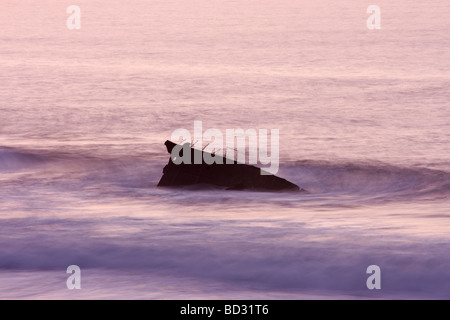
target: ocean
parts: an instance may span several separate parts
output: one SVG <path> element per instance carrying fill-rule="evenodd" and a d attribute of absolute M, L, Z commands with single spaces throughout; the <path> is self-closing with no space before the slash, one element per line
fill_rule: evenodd
<path fill-rule="evenodd" d="M 67 28 L 69 2 L 58 0 L 26 1 L 0 0 L 0 299 L 450 299 L 450 4 L 444 0 L 434 0 L 421 3 L 401 0 L 368 2 L 355 1 L 252 0 L 248 1 L 194 0 L 117 1 L 79 0 L 81 29 Z M 279 129 L 280 168 L 278 175 L 306 189 L 309 193 L 240 191 L 156 187 L 169 158 L 164 143 L 178 127 L 193 131 L 194 121 L 202 121 L 204 129 Z M 374 3 L 381 8 L 381 29 L 368 30 L 366 8 Z M 66 269 L 72 264 L 81 267 L 81 289 L 68 290 Z M 379 266 L 380 289 L 368 289 L 368 266 Z"/>

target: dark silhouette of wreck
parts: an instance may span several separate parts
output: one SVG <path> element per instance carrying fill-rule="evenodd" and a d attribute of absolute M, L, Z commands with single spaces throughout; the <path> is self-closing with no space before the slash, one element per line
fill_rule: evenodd
<path fill-rule="evenodd" d="M 163 170 L 163 175 L 157 186 L 184 186 L 200 184 L 208 184 L 226 188 L 228 190 L 242 190 L 247 189 L 273 191 L 305 191 L 294 184 L 284 179 L 271 174 L 267 175 L 261 175 L 261 169 L 257 167 L 245 164 L 239 163 L 235 160 L 232 164 L 226 163 L 227 159 L 223 157 L 222 165 L 218 163 L 208 164 L 204 162 L 204 151 L 189 146 L 191 160 L 189 164 L 184 163 L 174 164 L 171 157 L 168 163 Z M 178 145 L 168 140 L 165 143 L 168 153 L 171 155 L 172 149 Z M 203 160 L 198 164 L 193 163 L 196 157 Z M 183 149 L 180 150 L 180 156 L 183 156 Z M 217 154 L 213 156 L 219 157 Z"/>

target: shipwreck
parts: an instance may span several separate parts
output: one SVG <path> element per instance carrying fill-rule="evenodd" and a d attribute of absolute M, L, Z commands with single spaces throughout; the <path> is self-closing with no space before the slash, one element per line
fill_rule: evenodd
<path fill-rule="evenodd" d="M 158 187 L 177 187 L 193 185 L 211 185 L 231 190 L 248 190 L 271 191 L 306 191 L 295 184 L 277 176 L 270 174 L 261 174 L 262 169 L 251 165 L 240 163 L 234 160 L 230 164 L 230 159 L 222 157 L 221 161 L 216 161 L 220 163 L 209 164 L 204 161 L 205 157 L 205 151 L 184 145 L 183 146 L 168 140 L 164 143 L 170 156 L 175 147 L 179 148 L 179 154 L 184 157 L 191 157 L 189 163 L 181 163 L 175 164 L 171 155 L 168 163 L 163 170 L 163 175 L 158 183 Z M 195 163 L 194 159 L 202 159 L 200 163 Z M 218 155 L 212 155 L 209 153 L 210 156 L 219 157 Z M 182 154 L 187 151 L 190 155 Z"/>

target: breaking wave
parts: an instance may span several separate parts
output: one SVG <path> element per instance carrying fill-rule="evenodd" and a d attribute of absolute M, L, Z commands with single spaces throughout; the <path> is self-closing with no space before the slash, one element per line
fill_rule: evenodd
<path fill-rule="evenodd" d="M 3 222 L 3 229 L 8 232 L 0 237 L 5 238 L 9 234 L 23 234 L 8 246 L 0 248 L 0 270 L 59 270 L 63 272 L 71 264 L 79 265 L 83 270 L 94 269 L 113 271 L 123 271 L 142 274 L 169 275 L 233 284 L 259 290 L 313 290 L 336 291 L 347 294 L 360 295 L 368 294 L 366 286 L 366 267 L 375 262 L 383 268 L 383 289 L 379 296 L 389 294 L 434 297 L 447 297 L 450 289 L 448 282 L 442 281 L 450 276 L 449 248 L 443 244 L 430 242 L 412 243 L 406 239 L 402 241 L 385 241 L 362 232 L 312 229 L 302 224 L 274 225 L 269 228 L 243 225 L 236 221 L 216 221 L 176 224 L 151 219 L 137 220 L 125 218 L 80 220 L 72 219 L 14 219 Z M 142 230 L 130 234 L 100 235 L 96 231 L 99 227 L 125 226 Z M 317 241 L 313 236 L 318 233 L 333 236 L 328 240 Z M 439 256 L 436 252 L 445 253 Z"/>
<path fill-rule="evenodd" d="M 306 161 L 298 161 L 293 164 L 287 165 L 284 171 L 292 179 L 297 183 L 312 193 L 329 194 L 348 194 L 382 198 L 397 198 L 437 196 L 438 197 L 448 197 L 450 194 L 450 172 L 422 167 L 404 167 L 377 162 L 342 162 L 338 163 L 321 161 L 304 160 Z"/>
<path fill-rule="evenodd" d="M 422 167 L 407 167 L 372 161 L 352 161 L 342 162 L 307 160 L 295 161 L 297 162 L 281 163 L 278 175 L 292 182 L 309 191 L 309 195 L 346 196 L 350 195 L 379 201 L 396 200 L 449 198 L 450 192 L 450 172 Z M 85 154 L 76 152 L 24 151 L 4 148 L 0 148 L 0 172 L 9 172 L 17 170 L 32 169 L 39 173 L 41 164 L 52 164 L 53 170 L 59 170 L 58 180 L 65 185 L 72 185 L 76 188 L 77 183 L 90 184 L 94 186 L 107 183 L 111 186 L 120 187 L 137 189 L 142 188 L 155 188 L 162 174 L 162 170 L 168 159 L 164 154 L 146 153 L 135 155 L 124 154 L 116 155 Z M 189 188 L 178 191 L 184 193 L 195 192 L 197 188 Z"/>

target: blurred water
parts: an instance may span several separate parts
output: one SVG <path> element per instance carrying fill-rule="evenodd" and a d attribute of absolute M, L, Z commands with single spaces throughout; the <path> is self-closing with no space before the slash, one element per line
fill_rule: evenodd
<path fill-rule="evenodd" d="M 66 29 L 66 4 L 53 0 L 26 3 L 2 0 L 0 14 L 0 253 L 0 298 L 316 298 L 450 298 L 449 220 L 450 168 L 450 68 L 449 3 L 439 0 L 419 4 L 401 0 L 377 2 L 382 10 L 382 30 L 366 29 L 367 5 L 356 1 L 247 1 L 243 3 L 228 1 L 134 1 L 125 7 L 121 1 L 77 1 L 82 11 L 82 30 Z M 168 157 L 163 143 L 177 127 L 193 131 L 194 120 L 202 120 L 204 128 L 280 129 L 280 175 L 308 190 L 310 194 L 161 189 L 155 188 Z M 75 293 L 66 289 L 66 269 L 72 263 L 82 267 L 82 290 Z M 366 289 L 366 268 L 375 263 L 382 269 L 382 289 L 375 292 Z"/>

